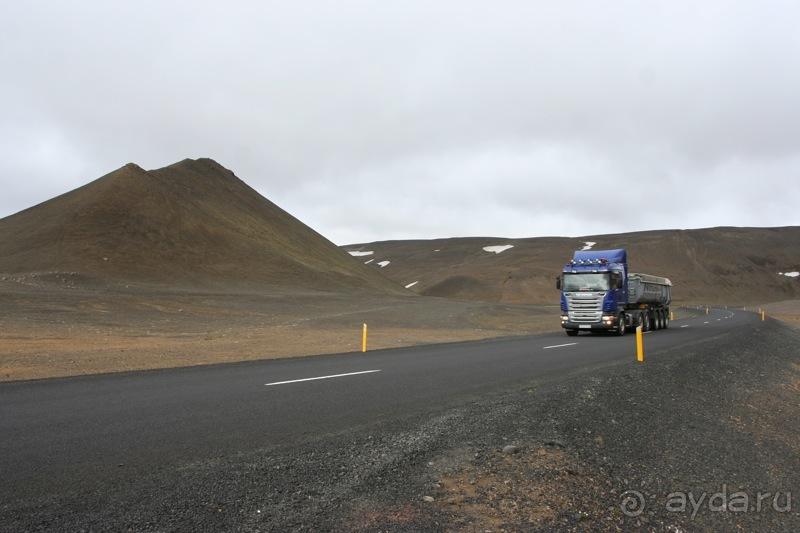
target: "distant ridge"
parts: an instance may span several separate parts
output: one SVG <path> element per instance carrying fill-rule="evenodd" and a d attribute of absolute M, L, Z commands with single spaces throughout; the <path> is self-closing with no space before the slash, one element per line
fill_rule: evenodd
<path fill-rule="evenodd" d="M 186 160 L 164 168 L 147 171 L 131 163 L 75 190 L 0 220 L 0 273 L 51 272 L 78 272 L 106 279 L 138 281 L 195 286 L 263 284 L 267 286 L 336 291 L 357 289 L 375 291 L 406 292 L 402 287 L 350 257 L 338 247 L 256 192 L 230 171 L 211 159 Z"/>
<path fill-rule="evenodd" d="M 549 237 L 518 239 L 490 238 L 463 238 L 405 241 L 388 241 L 344 246 L 347 251 L 374 252 L 359 259 L 372 260 L 369 265 L 418 294 L 479 301 L 559 305 L 560 300 L 554 279 L 575 251 L 592 243 L 594 249 L 627 248 L 631 270 L 670 278 L 674 284 L 673 294 L 676 302 L 719 305 L 748 305 L 800 298 L 800 278 L 781 275 L 800 271 L 800 227 L 762 228 L 719 227 L 706 229 L 651 231 L 575 238 Z M 496 254 L 491 247 L 514 245 Z M 375 266 L 384 261 L 390 261 L 385 267 Z"/>

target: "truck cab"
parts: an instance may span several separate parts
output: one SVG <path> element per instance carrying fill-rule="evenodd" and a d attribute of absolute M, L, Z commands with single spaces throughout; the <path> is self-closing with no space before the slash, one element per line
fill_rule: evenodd
<path fill-rule="evenodd" d="M 572 260 L 565 266 L 557 280 L 557 287 L 561 292 L 561 323 L 568 335 L 573 336 L 582 331 L 605 331 L 612 330 L 623 336 L 626 329 L 626 322 L 623 310 L 628 300 L 626 251 L 621 249 L 604 251 L 576 251 Z"/>
<path fill-rule="evenodd" d="M 577 250 L 572 260 L 565 266 L 557 280 L 556 286 L 561 292 L 561 324 L 568 335 L 575 336 L 582 332 L 611 331 L 623 336 L 629 327 L 642 326 L 644 331 L 667 328 L 669 324 L 672 283 L 667 278 L 628 272 L 627 255 L 624 249 L 599 251 Z"/>

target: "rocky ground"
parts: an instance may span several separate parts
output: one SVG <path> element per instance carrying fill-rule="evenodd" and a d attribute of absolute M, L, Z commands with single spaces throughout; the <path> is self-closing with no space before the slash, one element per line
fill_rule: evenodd
<path fill-rule="evenodd" d="M 133 477 L 113 486 L 80 487 L 56 501 L 33 502 L 17 516 L 4 516 L 0 530 L 62 530 L 411 531 L 800 531 L 800 474 L 797 459 L 800 448 L 800 333 L 770 318 L 756 326 L 687 347 L 679 353 L 650 353 L 646 363 L 626 363 L 556 383 L 532 383 L 496 396 L 410 418 L 367 426 L 355 433 L 319 435 L 292 449 L 267 449 Z"/>
<path fill-rule="evenodd" d="M 560 330 L 557 307 L 455 301 L 446 299 L 364 293 L 304 292 L 269 289 L 254 291 L 172 289 L 154 285 L 105 283 L 68 273 L 10 276 L 0 279 L 0 381 L 7 381 L 158 368 L 166 368 L 226 362 L 361 351 L 363 324 L 368 324 L 368 350 L 536 333 Z"/>
<path fill-rule="evenodd" d="M 800 329 L 800 300 L 792 300 L 765 304 L 758 306 L 758 309 L 763 310 L 765 315 L 779 320 L 795 328 Z"/>
<path fill-rule="evenodd" d="M 368 350 L 560 331 L 558 305 L 549 306 L 451 300 L 446 298 L 325 292 L 216 290 L 176 289 L 155 285 L 99 281 L 73 273 L 55 273 L 0 276 L 0 382 L 125 371 L 361 351 L 363 324 L 368 324 Z M 800 328 L 800 300 L 760 305 L 771 316 Z M 679 306 L 673 306 L 677 318 L 684 312 Z M 554 290 L 553 301 L 557 302 L 558 293 Z"/>
<path fill-rule="evenodd" d="M 368 245 L 376 260 L 366 267 L 264 198 L 214 161 L 200 158 L 149 172 L 130 164 L 76 190 L 0 221 L 0 381 L 8 381 L 354 351 L 361 349 L 363 323 L 369 326 L 368 349 L 534 333 L 559 330 L 554 277 L 573 250 L 591 240 L 605 250 L 625 245 L 636 269 L 660 275 L 665 263 L 684 303 L 738 303 L 796 297 L 795 280 L 779 274 L 797 268 L 797 228 L 728 228 L 644 233 L 574 239 L 551 238 L 505 241 L 465 239 Z M 117 531 L 482 531 L 519 530 L 799 531 L 798 515 L 788 498 L 798 490 L 800 333 L 769 318 L 752 330 L 734 333 L 676 354 L 651 354 L 645 364 L 627 364 L 554 384 L 536 383 L 467 404 L 365 427 L 355 433 L 310 436 L 307 443 L 287 449 L 262 449 L 249 454 L 145 472 L 78 487 L 49 501 L 32 501 L 19 512 L 0 508 L 0 530 Z M 766 307 L 767 313 L 797 324 L 797 302 Z M 415 282 L 413 290 L 454 299 L 416 297 L 402 288 Z M 484 246 L 515 244 L 498 256 Z M 554 305 L 516 305 L 532 301 Z"/>
<path fill-rule="evenodd" d="M 444 531 L 800 531 L 800 468 L 800 334 L 797 330 L 800 303 L 783 302 L 761 306 L 769 318 L 751 330 L 735 332 L 674 354 L 649 354 L 646 364 L 626 364 L 554 384 L 532 382 L 527 387 L 427 415 L 368 426 L 356 433 L 315 436 L 299 448 L 266 450 L 139 475 L 115 486 L 79 487 L 55 501 L 31 502 L 22 515 L 2 517 L 0 531 L 37 530 Z M 0 381 L 360 350 L 362 323 L 369 323 L 369 349 L 558 330 L 556 308 L 480 303 L 416 297 L 378 297 L 367 295 L 197 292 L 138 286 L 98 286 L 64 275 L 51 278 L 4 279 L 0 320 Z"/>

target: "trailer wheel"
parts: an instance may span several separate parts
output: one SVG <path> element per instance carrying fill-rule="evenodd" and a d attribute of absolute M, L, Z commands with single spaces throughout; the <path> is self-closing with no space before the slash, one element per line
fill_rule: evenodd
<path fill-rule="evenodd" d="M 579 332 L 579 330 L 575 329 L 566 329 L 566 334 L 571 337 L 577 336 Z"/>
<path fill-rule="evenodd" d="M 656 311 L 654 318 L 655 318 L 655 329 L 660 331 L 663 327 L 663 320 L 661 311 Z"/>
<path fill-rule="evenodd" d="M 642 314 L 642 332 L 646 332 L 650 331 L 651 327 L 651 321 L 650 317 L 649 312 L 645 311 Z"/>
<path fill-rule="evenodd" d="M 627 318 L 625 314 L 621 313 L 618 318 L 618 323 L 617 336 L 624 336 L 626 332 L 627 328 L 627 324 L 626 322 Z"/>
<path fill-rule="evenodd" d="M 670 318 L 670 314 L 668 310 L 665 310 L 664 313 L 664 321 L 663 325 L 664 329 L 667 329 L 669 326 Z"/>

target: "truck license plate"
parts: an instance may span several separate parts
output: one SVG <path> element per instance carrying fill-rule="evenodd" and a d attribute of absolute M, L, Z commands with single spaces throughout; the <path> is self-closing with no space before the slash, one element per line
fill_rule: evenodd
<path fill-rule="evenodd" d="M 579 325 L 579 329 L 589 329 L 592 327 L 589 325 Z"/>

